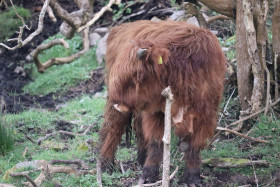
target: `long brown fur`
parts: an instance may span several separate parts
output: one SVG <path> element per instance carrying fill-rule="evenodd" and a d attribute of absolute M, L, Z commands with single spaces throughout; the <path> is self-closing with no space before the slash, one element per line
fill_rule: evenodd
<path fill-rule="evenodd" d="M 172 115 L 174 118 L 182 107 L 184 109 L 183 116 L 183 122 L 178 124 L 174 124 L 176 135 L 190 143 L 190 150 L 197 153 L 186 153 L 186 159 L 191 160 L 190 155 L 198 155 L 196 159 L 199 160 L 199 151 L 205 146 L 207 138 L 213 135 L 216 124 L 218 106 L 223 92 L 223 81 L 226 67 L 225 62 L 225 58 L 218 41 L 216 37 L 208 30 L 196 27 L 183 22 L 163 21 L 159 22 L 143 21 L 123 24 L 112 29 L 107 41 L 106 68 L 106 83 L 108 87 L 108 101 L 105 116 L 105 121 L 101 130 L 101 157 L 108 159 L 112 159 L 117 145 L 120 141 L 124 126 L 129 124 L 129 115 L 120 113 L 112 106 L 115 104 L 126 106 L 131 112 L 137 115 L 140 122 L 134 124 L 141 125 L 142 137 L 140 145 L 146 146 L 144 149 L 148 151 L 148 157 L 144 165 L 144 167 L 152 164 L 149 158 L 149 151 L 154 142 L 161 144 L 161 140 L 163 135 L 163 125 L 165 99 L 161 96 L 161 92 L 165 87 L 170 86 L 174 97 L 174 101 L 172 107 Z M 136 57 L 137 51 L 141 48 L 147 49 L 147 54 L 140 59 Z M 191 162 L 189 160 L 187 166 L 192 168 L 199 167 L 199 161 Z M 159 58 L 162 58 L 163 64 L 159 63 Z"/>

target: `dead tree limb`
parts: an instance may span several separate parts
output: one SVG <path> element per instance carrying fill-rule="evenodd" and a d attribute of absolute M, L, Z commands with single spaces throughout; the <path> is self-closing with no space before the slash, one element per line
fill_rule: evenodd
<path fill-rule="evenodd" d="M 161 94 L 163 96 L 166 98 L 165 114 L 164 125 L 164 135 L 162 140 L 164 144 L 163 157 L 163 166 L 162 185 L 164 187 L 169 187 L 170 185 L 170 175 L 169 177 L 170 169 L 170 149 L 171 131 L 171 108 L 173 99 L 173 95 L 171 91 L 171 89 L 169 86 L 163 90 Z"/>
<path fill-rule="evenodd" d="M 242 122 L 252 118 L 259 115 L 260 114 L 265 111 L 265 108 L 262 109 L 250 115 L 245 117 L 230 124 L 225 127 L 228 128 L 232 126 L 234 126 Z M 211 140 L 208 144 L 207 147 L 207 148 L 211 148 L 210 147 L 212 144 L 219 136 L 222 132 L 223 131 L 219 131 Z M 270 108 L 272 107 L 279 103 L 280 102 L 280 98 L 279 98 L 271 104 L 269 106 L 268 110 L 272 109 Z"/>
<path fill-rule="evenodd" d="M 225 20 L 232 19 L 227 16 L 223 15 L 215 15 L 217 16 L 213 16 L 209 18 L 206 20 L 208 24 L 214 21 L 222 19 L 227 19 Z"/>
<path fill-rule="evenodd" d="M 12 47 L 10 47 L 2 43 L 0 43 L 0 46 L 2 46 L 9 50 L 14 50 L 21 47 L 25 45 L 29 42 L 36 36 L 41 33 L 43 29 L 44 23 L 43 24 L 45 14 L 47 10 L 47 8 L 49 4 L 50 0 L 46 0 L 44 3 L 39 16 L 38 27 L 33 33 L 31 33 L 23 42 L 21 38 L 22 34 L 23 31 L 20 31 L 21 35 L 20 33 L 18 39 L 18 44 L 16 46 Z"/>
<path fill-rule="evenodd" d="M 211 167 L 228 168 L 236 168 L 250 166 L 255 165 L 259 166 L 268 167 L 269 165 L 268 161 L 264 160 L 258 160 L 254 161 L 249 159 L 231 158 L 210 158 L 212 159 L 208 159 L 202 160 L 202 164 L 205 165 L 207 165 Z"/>
<path fill-rule="evenodd" d="M 120 3 L 119 0 L 110 0 L 108 4 L 104 7 L 97 13 L 95 15 L 91 20 L 84 25 L 78 28 L 77 31 L 78 32 L 80 32 L 85 29 L 92 25 L 107 11 L 112 11 L 111 6 L 114 4 L 118 4 Z"/>
<path fill-rule="evenodd" d="M 97 183 L 99 187 L 102 187 L 102 177 L 101 173 L 102 175 L 101 166 L 101 162 L 98 158 L 96 166 L 97 168 Z"/>
<path fill-rule="evenodd" d="M 33 187 L 38 187 L 38 185 L 30 178 L 28 174 L 19 172 L 20 173 L 11 173 L 10 176 L 15 177 L 24 177 L 31 183 Z"/>
<path fill-rule="evenodd" d="M 83 50 L 80 51 L 70 56 L 66 57 L 54 58 L 50 59 L 43 63 L 40 62 L 37 57 L 40 52 L 48 48 L 45 47 L 61 44 L 60 45 L 62 44 L 58 42 L 53 42 L 55 43 L 51 44 L 48 46 L 48 44 L 43 44 L 43 46 L 38 46 L 35 51 L 36 51 L 36 55 L 34 55 L 34 59 L 38 72 L 42 73 L 48 68 L 54 65 L 58 65 L 70 63 L 84 54 L 88 51 L 90 47 L 89 42 L 89 28 L 88 28 L 83 31 Z"/>
<path fill-rule="evenodd" d="M 215 128 L 218 130 L 227 132 L 232 133 L 241 137 L 252 140 L 253 141 L 261 143 L 269 143 L 269 141 L 259 139 L 247 136 L 243 134 L 233 130 L 226 128 L 220 127 Z"/>

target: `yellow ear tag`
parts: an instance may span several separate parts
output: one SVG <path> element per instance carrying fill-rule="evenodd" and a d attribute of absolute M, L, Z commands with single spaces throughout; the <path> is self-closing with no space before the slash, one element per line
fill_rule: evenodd
<path fill-rule="evenodd" d="M 159 56 L 158 60 L 158 64 L 163 64 L 163 61 L 162 56 Z"/>

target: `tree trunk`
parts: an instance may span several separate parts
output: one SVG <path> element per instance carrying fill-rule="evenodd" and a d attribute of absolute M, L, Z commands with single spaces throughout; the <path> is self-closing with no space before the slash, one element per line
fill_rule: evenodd
<path fill-rule="evenodd" d="M 243 49 L 247 49 L 246 35 L 244 21 L 244 14 L 243 9 L 242 0 L 237 0 L 236 3 L 237 14 L 236 15 L 236 50 L 237 70 L 238 92 L 240 102 L 242 111 L 246 111 L 250 106 L 249 103 L 251 97 L 252 91 L 252 77 L 253 79 L 251 72 L 252 71 L 251 64 L 249 60 L 249 56 L 248 51 Z"/>

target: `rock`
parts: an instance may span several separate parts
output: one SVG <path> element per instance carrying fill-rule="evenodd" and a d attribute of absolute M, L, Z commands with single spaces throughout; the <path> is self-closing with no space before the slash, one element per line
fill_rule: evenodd
<path fill-rule="evenodd" d="M 151 21 L 156 22 L 160 22 L 162 20 L 157 17 L 155 15 L 151 20 Z"/>
<path fill-rule="evenodd" d="M 26 73 L 23 67 L 17 66 L 14 71 L 15 73 L 19 74 L 24 77 L 26 76 Z"/>
<path fill-rule="evenodd" d="M 169 20 L 172 20 L 177 21 L 182 19 L 182 17 L 183 19 L 185 15 L 185 11 L 183 10 L 179 10 L 181 11 L 175 11 L 169 18 Z"/>
<path fill-rule="evenodd" d="M 109 31 L 109 29 L 105 27 L 100 27 L 102 28 L 97 28 L 93 31 L 96 33 L 102 36 L 103 38 Z"/>
<path fill-rule="evenodd" d="M 108 36 L 108 32 L 104 37 L 100 39 L 97 45 L 96 53 L 96 57 L 98 64 L 102 64 L 105 60 L 104 58 L 106 53 L 107 45 L 107 41 L 106 43 Z"/>
<path fill-rule="evenodd" d="M 90 46 L 94 46 L 97 45 L 98 41 L 102 38 L 101 37 L 98 33 L 93 32 L 95 33 L 91 33 L 89 36 L 90 44 Z"/>
<path fill-rule="evenodd" d="M 189 24 L 190 24 L 200 27 L 197 19 L 194 15 L 193 17 L 188 18 L 186 22 Z"/>

